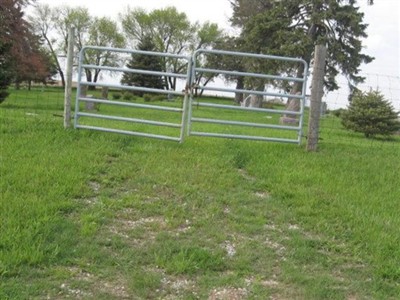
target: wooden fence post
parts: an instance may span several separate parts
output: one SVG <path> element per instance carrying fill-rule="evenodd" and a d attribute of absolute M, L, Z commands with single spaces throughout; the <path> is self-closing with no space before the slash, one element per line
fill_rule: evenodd
<path fill-rule="evenodd" d="M 73 68 L 74 46 L 74 38 L 75 32 L 74 28 L 70 27 L 68 33 L 68 49 L 67 54 L 66 77 L 65 94 L 64 103 L 64 128 L 70 128 L 71 126 L 71 108 L 72 86 L 72 76 Z"/>
<path fill-rule="evenodd" d="M 313 73 L 311 90 L 310 107 L 308 127 L 307 142 L 307 151 L 315 151 L 317 150 L 319 135 L 319 127 L 321 111 L 321 102 L 323 94 L 323 86 L 325 71 L 325 62 L 326 58 L 327 50 L 326 46 L 322 45 L 316 45 L 315 50 L 314 62 L 313 67 Z"/>

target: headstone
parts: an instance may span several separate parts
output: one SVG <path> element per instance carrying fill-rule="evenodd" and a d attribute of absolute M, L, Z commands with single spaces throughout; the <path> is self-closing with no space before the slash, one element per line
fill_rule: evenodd
<path fill-rule="evenodd" d="M 96 103 L 91 101 L 85 101 L 85 109 L 89 111 L 92 111 L 97 110 Z M 87 95 L 86 98 L 93 98 L 93 95 Z"/>
<path fill-rule="evenodd" d="M 101 94 L 102 96 L 101 95 L 102 99 L 108 100 L 106 99 L 108 99 L 109 89 L 109 88 L 104 86 L 103 88 L 102 86 L 102 92 Z"/>
<path fill-rule="evenodd" d="M 257 108 L 261 108 L 262 104 L 262 96 L 260 96 L 252 94 L 250 98 L 250 107 Z"/>
<path fill-rule="evenodd" d="M 251 95 L 248 95 L 247 97 L 243 99 L 240 103 L 241 103 L 241 107 L 249 107 L 250 105 L 250 101 Z"/>
<path fill-rule="evenodd" d="M 261 97 L 257 95 L 251 94 L 241 101 L 241 106 L 243 107 L 260 108 L 262 105 L 262 97 Z"/>
<path fill-rule="evenodd" d="M 297 98 L 289 98 L 285 108 L 286 111 L 292 111 L 296 112 L 300 111 L 300 102 L 301 100 Z M 280 118 L 280 123 L 283 124 L 299 124 L 298 115 L 287 113 Z M 299 92 L 295 94 L 297 95 L 301 95 L 301 93 Z"/>

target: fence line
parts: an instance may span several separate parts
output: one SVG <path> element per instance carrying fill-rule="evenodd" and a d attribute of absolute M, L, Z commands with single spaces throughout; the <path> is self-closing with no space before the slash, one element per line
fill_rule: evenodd
<path fill-rule="evenodd" d="M 358 84 L 357 88 L 364 92 L 367 92 L 371 90 L 379 90 L 392 105 L 396 109 L 394 110 L 400 111 L 400 76 L 386 75 L 382 74 L 366 73 L 360 73 L 361 76 L 365 77 L 365 82 Z M 342 77 L 338 79 L 338 82 L 340 89 L 335 91 L 330 92 L 325 94 L 323 101 L 327 102 L 328 109 L 334 109 L 345 108 L 348 104 L 348 98 L 350 91 L 346 79 Z"/>
<path fill-rule="evenodd" d="M 61 87 L 38 85 L 34 85 L 30 91 L 23 84 L 18 92 L 12 88 L 10 89 L 11 95 L 0 106 L 0 118 L 4 121 L 7 119 L 11 111 L 19 111 L 14 117 L 27 119 L 27 128 L 31 122 L 41 116 L 48 116 L 52 118 L 62 126 L 63 119 L 61 117 L 63 114 L 64 91 Z M 363 138 L 361 134 L 353 133 L 342 128 L 340 124 L 340 118 L 334 115 L 336 109 L 345 108 L 348 104 L 348 88 L 346 80 L 339 80 L 340 89 L 332 92 L 324 96 L 323 100 L 327 105 L 327 112 L 322 116 L 321 123 L 321 145 L 328 143 L 354 143 Z M 400 111 L 400 76 L 395 76 L 383 74 L 375 74 L 365 73 L 361 75 L 366 77 L 366 81 L 358 86 L 361 90 L 366 91 L 379 89 L 385 97 L 392 105 L 396 111 Z M 399 136 L 394 143 L 380 140 L 371 140 L 365 141 L 364 145 L 373 147 L 376 146 L 389 145 L 395 147 L 400 147 Z M 303 131 L 306 132 L 306 123 Z M 336 133 L 340 130 L 340 134 Z"/>

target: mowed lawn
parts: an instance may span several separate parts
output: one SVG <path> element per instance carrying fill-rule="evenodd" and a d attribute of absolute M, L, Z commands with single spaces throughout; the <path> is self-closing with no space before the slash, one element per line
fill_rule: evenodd
<path fill-rule="evenodd" d="M 339 118 L 327 115 L 322 121 L 321 143 L 318 153 L 307 153 L 302 145 L 195 137 L 188 137 L 183 144 L 173 142 L 84 130 L 63 130 L 61 90 L 15 91 L 0 107 L 0 299 L 328 299 L 398 299 L 400 288 L 400 141 L 398 136 L 390 141 L 368 140 L 361 135 L 342 130 Z M 244 116 L 222 111 L 219 118 L 243 120 Z M 101 113 L 126 113 L 103 105 L 99 107 Z M 153 111 L 154 119 L 170 121 L 163 111 Z M 171 133 L 154 126 L 154 134 Z M 212 112 L 201 110 L 201 117 L 211 116 Z"/>

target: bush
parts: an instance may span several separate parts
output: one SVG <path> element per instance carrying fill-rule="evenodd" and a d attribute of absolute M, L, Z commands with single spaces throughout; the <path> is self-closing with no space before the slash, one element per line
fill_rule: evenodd
<path fill-rule="evenodd" d="M 148 102 L 152 100 L 152 95 L 150 94 L 144 94 L 143 97 L 144 101 Z"/>
<path fill-rule="evenodd" d="M 119 93 L 114 93 L 113 92 L 112 97 L 114 100 L 118 100 L 123 96 Z"/>
<path fill-rule="evenodd" d="M 331 110 L 330 109 L 329 114 L 331 114 L 337 117 L 341 117 L 341 116 L 346 110 L 347 109 L 340 108 L 339 109 Z"/>
<path fill-rule="evenodd" d="M 152 98 L 153 101 L 162 101 L 167 99 L 167 97 L 165 95 L 161 94 L 157 95 L 154 95 Z"/>
<path fill-rule="evenodd" d="M 394 109 L 379 91 L 371 91 L 367 93 L 358 92 L 354 96 L 348 108 L 348 110 L 341 113 L 342 123 L 345 128 L 357 132 L 363 133 L 367 138 L 376 136 L 377 135 L 383 135 L 388 136 L 400 129 L 400 122 L 398 118 L 399 113 L 395 112 Z"/>
<path fill-rule="evenodd" d="M 131 92 L 125 91 L 127 92 L 124 92 L 123 96 L 122 96 L 124 100 L 131 101 L 136 99 L 136 98 Z"/>

